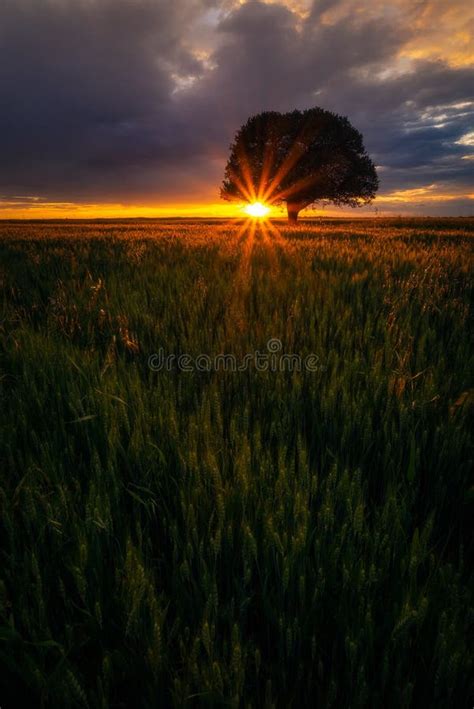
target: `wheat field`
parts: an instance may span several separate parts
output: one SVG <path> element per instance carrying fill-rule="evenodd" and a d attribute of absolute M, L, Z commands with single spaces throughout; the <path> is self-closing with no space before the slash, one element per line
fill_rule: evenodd
<path fill-rule="evenodd" d="M 289 227 L 281 222 L 208 221 L 0 223 L 1 355 L 0 494 L 0 703 L 1 707 L 199 707 L 466 707 L 472 705 L 472 540 L 469 529 L 474 491 L 472 479 L 473 369 L 472 327 L 474 219 L 326 220 Z M 213 365 L 216 355 L 231 355 L 239 362 L 256 351 L 269 355 L 269 341 L 280 343 L 274 359 L 287 352 L 317 363 L 312 369 L 248 365 L 239 369 Z M 186 357 L 187 366 L 153 367 L 159 353 Z"/>

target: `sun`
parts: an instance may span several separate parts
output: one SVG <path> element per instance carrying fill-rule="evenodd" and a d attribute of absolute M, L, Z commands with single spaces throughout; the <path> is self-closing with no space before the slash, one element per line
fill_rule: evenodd
<path fill-rule="evenodd" d="M 262 218 L 266 216 L 270 210 L 269 208 L 260 202 L 255 202 L 247 205 L 244 210 L 247 214 L 255 218 Z"/>

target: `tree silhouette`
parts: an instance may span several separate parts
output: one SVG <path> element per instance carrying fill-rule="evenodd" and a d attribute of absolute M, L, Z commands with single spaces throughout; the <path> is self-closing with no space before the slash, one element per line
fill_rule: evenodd
<path fill-rule="evenodd" d="M 289 222 L 296 222 L 300 211 L 314 202 L 331 202 L 337 205 L 357 206 L 369 203 L 374 197 L 378 187 L 378 178 L 373 164 L 364 147 L 361 133 L 354 128 L 347 118 L 316 107 L 303 111 L 296 110 L 288 113 L 264 112 L 250 118 L 238 131 L 233 142 L 221 190 L 221 197 L 226 200 L 262 201 L 268 204 L 286 203 Z"/>

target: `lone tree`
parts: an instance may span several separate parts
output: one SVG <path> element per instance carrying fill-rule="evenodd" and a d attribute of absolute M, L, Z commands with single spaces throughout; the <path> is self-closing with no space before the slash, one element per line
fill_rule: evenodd
<path fill-rule="evenodd" d="M 361 133 L 354 128 L 347 118 L 317 107 L 304 111 L 296 110 L 288 113 L 264 112 L 250 118 L 239 130 L 232 145 L 220 196 L 226 200 L 260 201 L 269 204 L 287 203 L 288 221 L 295 223 L 301 210 L 315 202 L 331 202 L 338 205 L 360 206 L 369 203 L 374 197 L 378 187 L 378 179 L 374 165 L 364 147 Z"/>

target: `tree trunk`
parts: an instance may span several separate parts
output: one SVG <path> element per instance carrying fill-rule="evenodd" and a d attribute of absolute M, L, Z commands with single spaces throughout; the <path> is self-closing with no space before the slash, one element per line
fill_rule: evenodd
<path fill-rule="evenodd" d="M 288 222 L 291 224 L 295 224 L 297 223 L 298 215 L 300 210 L 300 206 L 297 204 L 287 203 Z"/>

